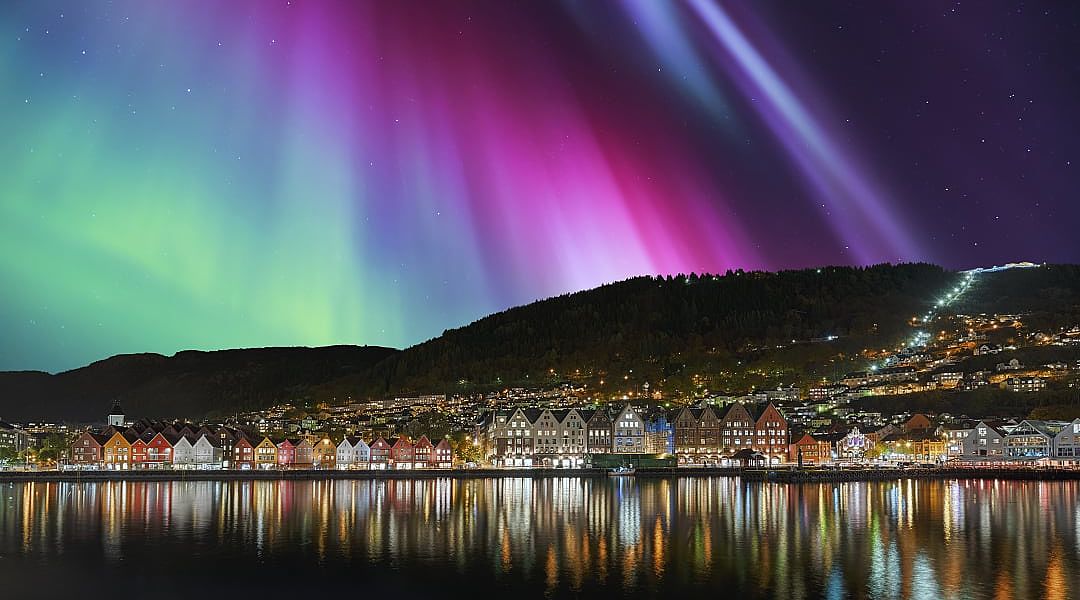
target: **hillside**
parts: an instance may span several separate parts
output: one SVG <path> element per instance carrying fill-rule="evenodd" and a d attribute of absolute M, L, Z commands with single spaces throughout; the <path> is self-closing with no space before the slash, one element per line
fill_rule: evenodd
<path fill-rule="evenodd" d="M 862 268 L 836 267 L 770 273 L 737 271 L 715 276 L 639 277 L 502 311 L 403 351 L 377 347 L 277 348 L 207 352 L 186 351 L 170 357 L 153 354 L 116 356 L 67 373 L 0 373 L 0 417 L 13 420 L 48 417 L 82 420 L 99 418 L 116 397 L 132 415 L 200 417 L 208 413 L 225 414 L 293 399 L 334 400 L 411 393 L 473 393 L 514 386 L 538 386 L 570 381 L 607 396 L 641 390 L 644 383 L 670 397 L 691 393 L 739 391 L 758 386 L 814 380 L 866 365 L 858 350 L 892 345 L 910 334 L 906 319 L 929 308 L 942 291 L 953 286 L 960 275 L 929 264 L 903 264 Z M 983 275 L 956 309 L 972 312 L 1026 312 L 1047 323 L 1080 314 L 1080 266 L 1049 266 Z"/>
<path fill-rule="evenodd" d="M 371 395 L 403 391 L 469 392 L 506 386 L 577 379 L 607 393 L 639 389 L 644 382 L 669 394 L 681 394 L 692 388 L 736 389 L 759 381 L 745 374 L 748 363 L 797 365 L 796 372 L 784 374 L 789 382 L 807 369 L 830 368 L 825 363 L 839 352 L 853 353 L 868 340 L 894 342 L 907 333 L 906 316 L 926 309 L 941 290 L 952 285 L 958 276 L 931 264 L 902 264 L 863 268 L 831 267 L 773 273 L 736 271 L 717 276 L 640 277 L 500 312 L 419 345 L 380 363 L 365 380 L 350 379 L 327 388 L 328 395 L 359 387 Z M 835 343 L 809 343 L 827 336 L 837 336 Z"/>
<path fill-rule="evenodd" d="M 70 371 L 53 375 L 39 372 L 0 372 L 0 416 L 9 420 L 54 419 L 84 421 L 101 419 L 116 398 L 130 414 L 155 417 L 200 417 L 213 412 L 224 413 L 263 406 L 305 395 L 312 385 L 340 378 L 345 373 L 363 371 L 399 351 L 380 347 L 333 346 L 317 348 L 271 348 L 215 351 L 182 351 L 171 357 L 154 354 L 119 355 Z"/>

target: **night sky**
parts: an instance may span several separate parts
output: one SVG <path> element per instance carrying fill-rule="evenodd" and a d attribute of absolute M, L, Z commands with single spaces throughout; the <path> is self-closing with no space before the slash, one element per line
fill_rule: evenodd
<path fill-rule="evenodd" d="M 0 369 L 65 370 L 115 353 L 275 345 L 372 344 L 404 347 L 508 306 L 637 275 L 919 260 L 962 269 L 1014 261 L 1080 262 L 1078 182 L 1080 125 L 1080 2 L 914 2 L 510 1 L 50 1 L 0 2 Z"/>

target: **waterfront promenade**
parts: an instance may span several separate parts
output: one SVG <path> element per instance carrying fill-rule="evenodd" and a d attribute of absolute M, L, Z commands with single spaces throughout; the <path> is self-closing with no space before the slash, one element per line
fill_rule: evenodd
<path fill-rule="evenodd" d="M 476 469 L 360 470 L 148 470 L 126 471 L 94 470 L 47 471 L 0 471 L 0 482 L 195 481 L 349 480 L 458 479 L 506 478 L 593 477 L 608 477 L 608 470 L 595 468 L 568 469 L 552 468 L 482 468 Z M 744 469 L 732 467 L 722 468 L 638 468 L 634 476 L 638 478 L 690 477 L 739 477 L 745 481 L 789 484 L 920 479 L 1076 480 L 1080 480 L 1080 469 L 1049 467 L 980 467 L 951 466 L 931 468 L 818 468 L 800 469 L 791 467 Z"/>

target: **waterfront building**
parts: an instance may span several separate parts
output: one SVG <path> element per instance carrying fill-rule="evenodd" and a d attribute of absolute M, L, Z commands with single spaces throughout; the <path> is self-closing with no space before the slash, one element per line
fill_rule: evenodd
<path fill-rule="evenodd" d="M 366 469 L 370 460 L 370 447 L 362 438 L 353 438 L 353 452 L 354 462 L 358 468 Z"/>
<path fill-rule="evenodd" d="M 390 458 L 388 466 L 393 469 L 412 469 L 414 458 L 414 450 L 413 445 L 403 436 L 386 441 L 390 444 Z"/>
<path fill-rule="evenodd" d="M 671 455 L 675 454 L 674 431 L 674 425 L 671 421 L 667 412 L 659 408 L 655 408 L 646 414 L 645 423 L 645 450 L 647 454 L 664 454 Z"/>
<path fill-rule="evenodd" d="M 789 461 L 802 466 L 816 466 L 832 464 L 832 443 L 825 439 L 806 433 L 797 441 L 790 445 Z"/>
<path fill-rule="evenodd" d="M 255 460 L 254 464 L 256 469 L 273 469 L 277 464 L 277 447 L 275 443 L 271 441 L 268 437 L 264 437 L 254 448 Z"/>
<path fill-rule="evenodd" d="M 84 431 L 73 441 L 71 455 L 73 464 L 78 468 L 100 467 L 104 460 L 104 446 L 109 440 L 109 436 L 88 431 Z"/>
<path fill-rule="evenodd" d="M 222 468 L 223 456 L 223 451 L 220 445 L 219 438 L 213 433 L 208 434 L 204 433 L 198 439 L 193 446 L 193 464 L 194 468 L 202 470 L 214 470 Z"/>
<path fill-rule="evenodd" d="M 942 425 L 937 428 L 936 433 L 945 439 L 946 445 L 946 453 L 949 458 L 962 458 L 964 449 L 963 442 L 966 437 L 974 430 L 970 424 L 956 424 L 954 425 Z"/>
<path fill-rule="evenodd" d="M 109 470 L 129 470 L 131 467 L 131 448 L 132 444 L 137 438 L 133 432 L 126 435 L 122 432 L 118 430 L 110 428 L 112 433 L 108 440 L 103 446 L 103 463 L 105 468 Z"/>
<path fill-rule="evenodd" d="M 434 463 L 434 446 L 430 441 L 426 435 L 422 435 L 413 446 L 413 461 L 412 468 L 417 469 L 431 468 Z"/>
<path fill-rule="evenodd" d="M 502 466 L 533 466 L 534 443 L 536 438 L 532 422 L 526 414 L 524 409 L 518 408 L 508 415 L 505 415 L 505 423 L 496 423 L 495 444 L 495 450 L 496 464 Z"/>
<path fill-rule="evenodd" d="M 453 463 L 453 453 L 451 445 L 447 439 L 443 438 L 435 445 L 434 452 L 435 468 L 448 469 L 452 467 Z"/>
<path fill-rule="evenodd" d="M 1054 457 L 1072 460 L 1080 460 L 1080 417 L 1067 424 L 1059 431 L 1054 440 Z"/>
<path fill-rule="evenodd" d="M 328 469 L 332 470 L 336 468 L 336 447 L 329 438 L 325 437 L 313 444 L 309 444 L 311 451 L 311 462 L 305 464 L 305 468 Z"/>
<path fill-rule="evenodd" d="M 984 421 L 979 421 L 961 440 L 961 456 L 965 459 L 1003 459 L 1005 455 L 1004 444 L 1006 433 L 1001 429 Z"/>
<path fill-rule="evenodd" d="M 534 417 L 529 419 L 534 437 L 533 451 L 534 466 L 551 466 L 552 456 L 558 452 L 560 433 L 559 422 L 551 410 L 545 409 L 534 414 L 535 409 L 525 409 L 526 417 Z"/>
<path fill-rule="evenodd" d="M 583 465 L 587 447 L 586 422 L 581 413 L 578 409 L 563 409 L 552 413 L 558 424 L 558 443 L 556 455 L 553 459 L 554 466 L 569 467 L 579 467 Z"/>
<path fill-rule="evenodd" d="M 673 420 L 674 453 L 679 464 L 694 465 L 714 465 L 719 463 L 721 450 L 721 429 L 720 420 L 712 406 L 707 404 L 702 408 L 693 408 L 685 407 L 679 410 Z"/>
<path fill-rule="evenodd" d="M 594 410 L 584 410 L 580 412 L 585 423 L 587 440 L 586 445 L 586 454 L 608 453 L 612 452 L 613 443 L 612 438 L 612 426 L 613 422 L 605 406 Z"/>
<path fill-rule="evenodd" d="M 257 443 L 253 442 L 247 435 L 240 434 L 233 446 L 233 468 L 240 470 L 251 470 L 256 468 L 255 455 L 255 447 Z"/>
<path fill-rule="evenodd" d="M 730 457 L 740 450 L 752 448 L 754 435 L 756 429 L 755 420 L 746 406 L 740 403 L 731 404 L 720 420 L 721 443 L 720 445 L 723 456 Z"/>
<path fill-rule="evenodd" d="M 1005 436 L 1005 457 L 1013 459 L 1037 459 L 1050 458 L 1054 456 L 1054 441 L 1056 437 L 1065 427 L 1065 423 L 1027 419 L 1023 421 Z"/>
<path fill-rule="evenodd" d="M 854 427 L 841 437 L 834 447 L 836 458 L 855 460 L 862 459 L 867 451 L 875 445 L 874 441 L 860 431 L 858 427 Z"/>
<path fill-rule="evenodd" d="M 287 438 L 277 444 L 277 467 L 286 469 L 293 468 L 296 462 L 296 451 L 294 441 Z"/>
<path fill-rule="evenodd" d="M 906 458 L 913 461 L 936 462 L 944 462 L 948 457 L 946 439 L 932 431 L 926 430 L 920 430 L 915 432 L 889 435 L 883 441 L 887 454 L 895 458 Z"/>
<path fill-rule="evenodd" d="M 645 454 L 645 437 L 644 420 L 636 410 L 628 403 L 618 414 L 613 424 L 612 443 L 612 452 L 619 454 Z"/>
<path fill-rule="evenodd" d="M 369 449 L 370 453 L 369 468 L 375 470 L 384 470 L 388 468 L 390 464 L 392 446 L 383 437 L 379 437 L 370 444 Z"/>
<path fill-rule="evenodd" d="M 341 470 L 345 470 L 358 468 L 357 463 L 354 444 L 359 438 L 345 436 L 337 446 L 336 450 L 337 454 L 336 467 Z"/>
<path fill-rule="evenodd" d="M 312 468 L 315 462 L 314 447 L 308 438 L 293 439 L 295 456 L 294 458 L 293 467 L 297 469 L 308 469 Z"/>
<path fill-rule="evenodd" d="M 771 463 L 779 463 L 787 459 L 789 445 L 789 433 L 787 429 L 787 422 L 771 401 L 761 411 L 755 422 L 755 433 L 752 448 L 757 452 L 763 455 Z"/>
<path fill-rule="evenodd" d="M 188 435 L 180 435 L 173 447 L 173 468 L 178 469 L 190 469 L 195 467 L 195 451 L 190 432 Z"/>
<path fill-rule="evenodd" d="M 131 445 L 131 468 L 140 470 L 148 468 L 147 464 L 148 452 L 148 442 L 143 435 L 137 438 Z M 153 435 L 152 431 L 148 434 Z M 132 432 L 137 435 L 137 432 Z"/>

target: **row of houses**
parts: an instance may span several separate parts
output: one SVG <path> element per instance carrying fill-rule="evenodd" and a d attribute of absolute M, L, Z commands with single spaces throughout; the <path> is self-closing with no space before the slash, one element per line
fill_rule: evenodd
<path fill-rule="evenodd" d="M 858 460 L 872 447 L 880 443 L 883 456 L 887 458 L 908 457 L 914 461 L 941 462 L 948 460 L 1029 462 L 1034 461 L 1080 461 L 1080 418 L 1070 422 L 1034 420 L 1029 419 L 1018 422 L 985 421 L 946 427 L 899 430 L 886 428 L 874 433 L 863 435 L 856 429 L 843 433 L 806 433 L 791 445 L 790 461 L 808 465 L 821 465 L 849 459 Z"/>
<path fill-rule="evenodd" d="M 424 435 L 414 442 L 404 436 L 388 439 L 378 437 L 369 443 L 358 437 L 347 437 L 338 443 L 308 435 L 278 439 L 226 426 L 151 423 L 141 422 L 127 427 L 112 425 L 99 432 L 85 431 L 73 441 L 70 460 L 75 468 L 117 470 L 187 469 L 206 470 L 229 469 L 245 470 L 266 469 L 407 469 L 448 468 L 452 467 L 452 447 L 446 438 L 433 443 Z"/>
<path fill-rule="evenodd" d="M 1027 419 L 1014 424 L 989 421 L 980 421 L 972 427 L 956 428 L 947 433 L 949 440 L 947 452 L 949 456 L 963 459 L 1018 460 L 1026 461 L 1039 460 L 1056 460 L 1069 461 L 1080 460 L 1080 418 L 1070 422 L 1062 421 Z"/>
<path fill-rule="evenodd" d="M 484 440 L 488 459 L 497 466 L 538 466 L 579 467 L 585 464 L 587 456 L 598 454 L 671 454 L 682 465 L 723 465 L 740 452 L 753 455 L 757 460 L 777 463 L 787 461 L 790 438 L 787 421 L 772 403 L 757 405 L 733 403 L 721 409 L 708 404 L 697 408 L 684 407 L 671 411 L 658 407 L 640 409 L 628 404 L 614 411 L 604 408 L 559 410 L 522 408 L 488 413 L 477 436 Z"/>

